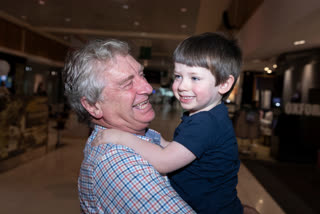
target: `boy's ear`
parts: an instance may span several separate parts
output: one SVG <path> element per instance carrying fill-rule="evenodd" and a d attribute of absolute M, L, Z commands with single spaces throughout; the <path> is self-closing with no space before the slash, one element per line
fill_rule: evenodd
<path fill-rule="evenodd" d="M 226 93 L 230 90 L 233 85 L 234 81 L 235 81 L 233 76 L 231 75 L 230 74 L 228 78 L 223 84 L 222 82 L 219 86 L 219 93 L 222 94 L 222 95 Z"/>
<path fill-rule="evenodd" d="M 101 106 L 98 102 L 94 104 L 90 104 L 86 98 L 84 97 L 81 98 L 81 103 L 84 108 L 89 112 L 89 114 L 93 116 L 94 118 L 99 119 L 102 117 L 102 111 Z"/>

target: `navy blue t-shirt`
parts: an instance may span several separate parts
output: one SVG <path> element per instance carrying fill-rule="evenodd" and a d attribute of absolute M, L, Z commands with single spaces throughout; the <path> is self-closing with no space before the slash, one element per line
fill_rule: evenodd
<path fill-rule="evenodd" d="M 182 122 L 176 129 L 174 135 L 174 141 L 178 142 L 184 146 L 196 156 L 196 160 L 183 168 L 169 174 L 169 178 L 172 185 L 179 194 L 197 213 L 242 214 L 243 210 L 241 203 L 237 196 L 236 185 L 237 187 L 237 174 L 239 170 L 240 164 L 238 156 L 238 147 L 232 123 L 228 115 L 227 107 L 223 103 L 218 105 L 209 111 L 200 112 L 188 117 L 186 113 L 182 118 Z"/>

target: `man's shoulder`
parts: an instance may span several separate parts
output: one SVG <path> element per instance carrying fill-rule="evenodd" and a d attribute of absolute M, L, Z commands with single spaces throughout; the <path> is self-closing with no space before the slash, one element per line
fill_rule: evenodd
<path fill-rule="evenodd" d="M 150 138 L 148 139 L 152 139 L 152 143 L 158 144 L 159 146 L 161 139 L 161 134 L 158 132 L 152 129 L 148 128 L 146 132 L 145 137 Z"/>
<path fill-rule="evenodd" d="M 94 171 L 99 171 L 103 170 L 107 173 L 114 173 L 119 174 L 129 172 L 135 172 L 154 173 L 155 169 L 151 165 L 151 164 L 144 159 L 132 149 L 121 145 L 110 144 L 101 145 L 95 147 L 91 152 L 90 157 L 87 161 L 91 163 L 92 169 Z"/>

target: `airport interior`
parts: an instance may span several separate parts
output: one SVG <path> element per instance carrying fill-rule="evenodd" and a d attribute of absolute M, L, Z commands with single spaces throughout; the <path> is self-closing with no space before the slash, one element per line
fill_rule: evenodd
<path fill-rule="evenodd" d="M 173 72 L 172 54 L 179 43 L 187 37 L 205 32 L 222 32 L 237 39 L 243 54 L 243 64 L 240 76 L 225 103 L 236 134 L 240 161 L 237 191 L 241 202 L 252 207 L 260 214 L 311 214 L 320 213 L 320 18 L 320 0 L 223 0 L 98 0 L 94 1 L 78 0 L 1 0 L 0 17 L 0 177 L 0 213 L 48 214 L 53 213 L 80 213 L 77 184 L 80 166 L 83 159 L 83 150 L 91 130 L 91 125 L 79 121 L 64 95 L 64 86 L 62 75 L 65 59 L 69 52 L 81 47 L 91 40 L 113 38 L 125 41 L 131 46 L 131 53 L 144 67 L 145 78 L 154 87 L 150 100 L 157 117 L 150 123 L 150 128 L 157 130 L 165 139 L 172 140 L 175 128 L 179 125 L 183 110 L 172 92 Z"/>

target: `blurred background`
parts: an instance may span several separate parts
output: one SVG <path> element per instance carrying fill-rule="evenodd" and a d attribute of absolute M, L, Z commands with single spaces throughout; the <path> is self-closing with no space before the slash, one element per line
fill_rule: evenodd
<path fill-rule="evenodd" d="M 191 35 L 207 32 L 221 31 L 235 37 L 243 51 L 244 63 L 240 78 L 226 103 L 237 135 L 242 168 L 238 178 L 241 198 L 262 213 L 320 213 L 320 129 L 320 2 L 316 0 L 241 0 L 95 0 L 91 1 L 81 0 L 1 0 L 0 17 L 0 177 L 0 203 L 4 213 L 50 213 L 78 211 L 76 181 L 82 158 L 82 150 L 90 129 L 87 124 L 80 124 L 65 99 L 61 73 L 67 53 L 94 39 L 116 38 L 130 43 L 132 55 L 145 67 L 145 76 L 155 89 L 151 99 L 157 115 L 151 126 L 170 140 L 183 112 L 172 93 L 172 54 L 179 42 Z"/>

